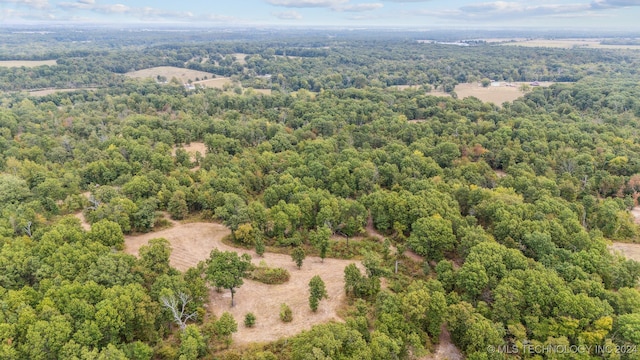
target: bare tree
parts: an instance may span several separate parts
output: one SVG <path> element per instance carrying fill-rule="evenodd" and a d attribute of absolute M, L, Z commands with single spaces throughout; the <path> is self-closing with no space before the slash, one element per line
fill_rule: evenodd
<path fill-rule="evenodd" d="M 180 292 L 176 295 L 168 296 L 162 296 L 160 300 L 164 307 L 169 309 L 172 313 L 175 323 L 178 324 L 181 330 L 185 330 L 187 321 L 194 319 L 197 315 L 197 311 L 189 314 L 185 314 L 187 304 L 191 301 L 191 297 L 187 294 Z"/>
<path fill-rule="evenodd" d="M 26 226 L 23 227 L 23 229 L 28 236 L 30 237 L 32 236 L 32 232 L 31 228 L 32 226 L 32 222 L 30 221 L 28 221 L 26 225 Z"/>

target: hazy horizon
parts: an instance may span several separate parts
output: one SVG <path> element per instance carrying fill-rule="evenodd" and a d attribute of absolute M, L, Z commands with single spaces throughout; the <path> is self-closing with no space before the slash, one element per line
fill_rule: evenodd
<path fill-rule="evenodd" d="M 314 27 L 363 28 L 436 29 L 473 29 L 502 30 L 511 29 L 589 31 L 637 31 L 640 27 L 636 19 L 640 18 L 640 0 L 602 0 L 586 1 L 546 0 L 533 3 L 525 1 L 480 1 L 458 0 L 447 1 L 427 0 L 385 0 L 381 1 L 345 0 L 247 0 L 240 2 L 203 1 L 171 2 L 166 0 L 152 1 L 133 0 L 125 3 L 103 0 L 0 0 L 0 20 L 4 26 L 29 25 L 91 25 L 98 26 L 119 25 L 205 27 L 280 27 L 285 28 Z"/>

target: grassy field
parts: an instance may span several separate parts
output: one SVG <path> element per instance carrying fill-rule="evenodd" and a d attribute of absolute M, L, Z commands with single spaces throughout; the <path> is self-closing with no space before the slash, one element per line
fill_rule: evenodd
<path fill-rule="evenodd" d="M 459 98 L 463 99 L 464 98 L 473 96 L 484 102 L 490 102 L 499 106 L 503 103 L 513 101 L 523 96 L 525 94 L 518 89 L 522 83 L 512 83 L 514 86 L 506 86 L 504 83 L 500 86 L 495 86 L 483 87 L 476 83 L 462 83 L 455 86 L 455 91 Z M 434 91 L 430 94 L 438 96 L 449 96 L 445 93 L 440 91 Z M 540 87 L 547 87 L 554 83 L 551 82 L 540 82 Z"/>
<path fill-rule="evenodd" d="M 11 60 L 9 61 L 0 61 L 0 67 L 34 67 L 46 65 L 53 66 L 51 65 L 56 65 L 56 60 L 31 61 L 23 60 L 17 60 L 15 61 Z"/>
<path fill-rule="evenodd" d="M 134 78 L 151 78 L 155 79 L 159 76 L 164 76 L 169 81 L 175 77 L 183 83 L 186 83 L 190 80 L 195 82 L 197 77 L 199 79 L 204 79 L 204 77 L 211 78 L 215 76 L 210 73 L 200 71 L 168 66 L 160 66 L 162 67 L 157 67 L 145 69 L 127 73 L 124 75 Z"/>
<path fill-rule="evenodd" d="M 234 57 L 235 57 L 237 62 L 242 65 L 246 64 L 245 57 L 250 54 L 240 53 L 233 53 L 235 54 L 230 54 Z"/>
<path fill-rule="evenodd" d="M 531 40 L 526 40 L 500 43 L 501 45 L 510 46 L 540 47 L 561 48 L 569 49 L 570 48 L 580 47 L 598 49 L 631 49 L 640 50 L 640 45 L 607 45 L 601 44 L 601 39 L 533 39 Z"/>
<path fill-rule="evenodd" d="M 193 84 L 202 85 L 200 86 L 211 88 L 223 89 L 225 85 L 231 85 L 233 81 L 229 78 L 213 78 L 215 79 L 211 79 L 196 81 L 194 81 Z"/>

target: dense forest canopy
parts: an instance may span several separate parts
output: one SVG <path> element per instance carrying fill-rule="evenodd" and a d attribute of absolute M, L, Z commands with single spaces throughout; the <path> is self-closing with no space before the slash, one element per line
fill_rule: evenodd
<path fill-rule="evenodd" d="M 627 50 L 524 48 L 477 42 L 471 47 L 417 42 L 424 33 L 296 32 L 147 31 L 92 29 L 77 32 L 56 28 L 50 33 L 32 34 L 21 28 L 1 31 L 0 60 L 56 60 L 56 65 L 0 67 L 0 283 L 0 359 L 404 359 L 419 358 L 435 350 L 444 329 L 468 359 L 521 358 L 527 349 L 581 349 L 577 351 L 528 353 L 543 358 L 640 358 L 640 264 L 608 249 L 611 241 L 636 242 L 639 230 L 630 213 L 640 195 L 640 51 Z M 231 339 L 238 326 L 252 327 L 265 314 L 248 314 L 244 320 L 208 311 L 211 287 L 232 294 L 250 277 L 272 284 L 289 281 L 287 270 L 250 264 L 251 257 L 214 250 L 208 259 L 181 273 L 170 264 L 171 244 L 165 239 L 153 239 L 134 256 L 122 251 L 129 236 L 171 226 L 164 213 L 177 221 L 219 221 L 232 231 L 227 242 L 239 248 L 290 254 L 300 269 L 306 257 L 354 259 L 343 271 L 347 298 L 340 322 L 321 324 L 288 339 L 246 347 L 232 347 Z M 178 81 L 130 79 L 123 73 L 158 66 L 170 66 L 203 71 L 234 80 L 232 89 L 188 88 Z M 501 104 L 484 103 L 474 96 L 458 100 L 455 85 L 485 79 L 512 82 L 552 81 L 553 86 L 526 88 L 519 99 Z M 320 277 L 310 283 L 312 308 L 328 300 Z M 26 91 L 41 88 L 76 89 L 37 97 Z M 189 154 L 184 145 L 202 143 L 206 151 Z M 292 312 L 284 303 L 280 315 L 284 327 Z M 451 40 L 452 34 L 436 33 L 434 40 Z M 83 228 L 79 218 L 88 220 L 90 230 Z M 402 90 L 395 85 L 415 85 Z"/>

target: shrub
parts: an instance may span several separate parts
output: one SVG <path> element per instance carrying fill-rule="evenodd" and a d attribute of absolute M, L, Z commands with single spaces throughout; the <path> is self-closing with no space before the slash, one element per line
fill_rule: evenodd
<path fill-rule="evenodd" d="M 280 307 L 280 319 L 284 322 L 290 322 L 293 320 L 293 316 L 291 308 L 286 304 L 284 302 Z"/>
<path fill-rule="evenodd" d="M 269 267 L 262 260 L 260 264 L 250 273 L 249 278 L 256 281 L 269 285 L 280 284 L 286 283 L 290 278 L 290 274 L 287 269 L 281 268 L 273 268 Z"/>
<path fill-rule="evenodd" d="M 244 325 L 250 328 L 254 326 L 256 321 L 256 316 L 252 313 L 250 312 L 245 315 Z"/>

